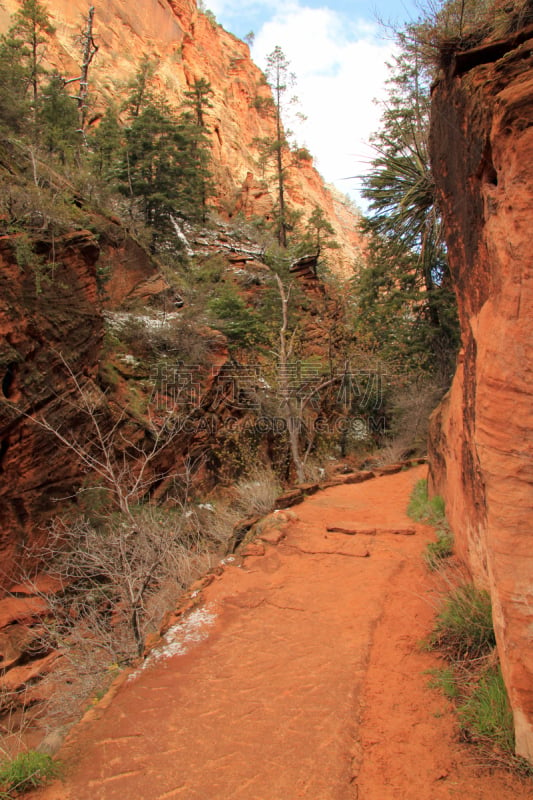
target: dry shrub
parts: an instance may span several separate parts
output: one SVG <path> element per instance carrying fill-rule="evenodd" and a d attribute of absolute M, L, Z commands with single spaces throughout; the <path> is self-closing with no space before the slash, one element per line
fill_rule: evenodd
<path fill-rule="evenodd" d="M 270 513 L 275 506 L 275 502 L 281 491 L 279 483 L 272 469 L 266 466 L 258 466 L 248 472 L 246 476 L 236 484 L 236 508 L 241 517 L 262 516 Z"/>
<path fill-rule="evenodd" d="M 33 715 L 30 707 L 31 703 L 27 687 L 13 689 L 1 684 L 0 689 L 0 759 L 12 759 L 24 748 L 26 734 L 33 724 Z"/>
<path fill-rule="evenodd" d="M 394 463 L 426 454 L 429 428 L 429 417 L 440 401 L 445 391 L 445 387 L 440 382 L 425 375 L 415 376 L 401 387 L 395 390 L 390 399 L 388 405 L 390 417 L 390 440 L 374 454 L 374 458 L 377 465 L 384 465 Z"/>
<path fill-rule="evenodd" d="M 85 518 L 55 522 L 46 545 L 39 555 L 50 571 L 59 576 L 64 585 L 64 592 L 49 599 L 54 623 L 48 629 L 52 648 L 62 651 L 66 641 L 68 650 L 86 641 L 107 653 L 112 661 L 127 662 L 143 650 L 146 635 L 157 629 L 165 612 L 171 607 L 183 589 L 211 564 L 210 545 L 204 541 L 196 519 L 183 509 L 163 510 L 149 505 L 136 510 L 131 517 L 119 513 L 109 514 L 102 524 L 97 525 Z"/>

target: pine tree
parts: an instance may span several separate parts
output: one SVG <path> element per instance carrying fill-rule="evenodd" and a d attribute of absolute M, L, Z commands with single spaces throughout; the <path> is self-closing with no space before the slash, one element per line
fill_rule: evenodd
<path fill-rule="evenodd" d="M 307 223 L 307 228 L 304 240 L 305 244 L 310 243 L 318 258 L 322 255 L 324 248 L 334 249 L 339 247 L 338 243 L 332 238 L 335 234 L 335 230 L 331 224 L 327 219 L 322 208 L 316 205 Z"/>
<path fill-rule="evenodd" d="M 36 122 L 38 97 L 41 78 L 46 72 L 42 65 L 43 46 L 54 30 L 45 8 L 36 0 L 24 0 L 20 9 L 14 17 L 13 24 L 7 33 L 0 40 L 0 119 L 9 130 L 22 131 L 33 111 L 32 123 Z"/>
<path fill-rule="evenodd" d="M 284 163 L 285 156 L 289 151 L 288 131 L 284 128 L 283 117 L 287 112 L 289 106 L 297 102 L 297 97 L 287 98 L 287 93 L 295 82 L 295 75 L 289 71 L 290 64 L 280 47 L 276 46 L 267 58 L 266 79 L 271 89 L 273 98 L 256 98 L 254 103 L 260 112 L 273 118 L 275 129 L 274 136 L 256 140 L 260 153 L 260 162 L 264 165 L 273 161 L 275 171 L 277 188 L 277 203 L 274 214 L 277 238 L 281 247 L 287 247 L 288 241 L 288 233 L 291 228 L 291 216 L 286 201 L 286 171 Z"/>
<path fill-rule="evenodd" d="M 191 89 L 185 92 L 185 97 L 184 106 L 190 108 L 195 117 L 197 126 L 201 128 L 206 128 L 205 117 L 206 109 L 214 107 L 210 100 L 214 93 L 210 83 L 204 78 L 196 79 Z"/>
<path fill-rule="evenodd" d="M 116 178 L 118 161 L 122 144 L 122 129 L 119 122 L 117 111 L 113 106 L 109 106 L 96 129 L 89 139 L 89 146 L 92 152 L 92 161 L 93 167 L 99 177 L 112 181 Z"/>
<path fill-rule="evenodd" d="M 429 78 L 416 41 L 406 34 L 399 34 L 399 43 L 402 49 L 395 62 L 380 131 L 372 137 L 376 153 L 369 176 L 365 179 L 364 194 L 369 201 L 369 212 L 364 222 L 364 230 L 372 236 L 367 269 L 362 270 L 358 283 L 362 319 L 372 328 L 381 344 L 404 351 L 402 356 L 448 378 L 453 370 L 458 337 L 454 302 L 438 212 L 435 203 L 435 193 L 428 152 L 429 104 Z"/>
<path fill-rule="evenodd" d="M 267 69 L 266 73 L 274 95 L 274 116 L 276 128 L 276 138 L 271 144 L 271 148 L 275 157 L 278 187 L 279 224 L 278 234 L 279 242 L 282 247 L 287 247 L 287 223 L 285 209 L 285 171 L 283 165 L 283 149 L 287 147 L 287 141 L 283 127 L 282 116 L 283 103 L 285 94 L 294 83 L 295 79 L 293 74 L 289 72 L 289 63 L 280 47 L 276 46 L 267 59 Z"/>
<path fill-rule="evenodd" d="M 144 56 L 136 73 L 128 87 L 132 90 L 126 102 L 126 107 L 129 111 L 132 117 L 137 117 L 145 105 L 152 103 L 154 99 L 154 94 L 150 87 L 150 83 L 155 73 L 156 65 L 148 56 Z"/>
<path fill-rule="evenodd" d="M 58 155 L 62 163 L 66 162 L 68 155 L 74 153 L 79 144 L 78 113 L 76 101 L 67 94 L 62 77 L 55 73 L 41 92 L 38 103 L 37 114 L 40 142 L 47 148 L 49 152 Z"/>
<path fill-rule="evenodd" d="M 206 133 L 206 129 L 198 124 L 190 112 L 184 112 L 179 118 L 177 128 L 181 138 L 181 156 L 182 180 L 179 195 L 179 209 L 181 216 L 191 220 L 205 222 L 207 210 L 207 200 L 214 193 L 214 189 L 210 167 L 210 143 Z"/>
<path fill-rule="evenodd" d="M 14 18 L 14 23 L 10 30 L 9 35 L 13 40 L 22 44 L 20 52 L 27 89 L 31 89 L 33 108 L 37 108 L 40 79 L 47 72 L 42 65 L 43 47 L 42 47 L 55 30 L 51 23 L 50 18 L 44 6 L 36 0 L 23 0 L 21 8 Z"/>
<path fill-rule="evenodd" d="M 19 132 L 24 129 L 30 110 L 30 106 L 26 91 L 27 84 L 25 71 L 23 65 L 23 46 L 21 42 L 10 36 L 3 36 L 0 41 L 0 124 L 9 130 Z"/>
<path fill-rule="evenodd" d="M 125 145 L 119 170 L 120 190 L 125 194 L 137 199 L 146 223 L 153 230 L 152 241 L 152 248 L 155 252 L 158 236 L 168 228 L 170 216 L 176 209 L 181 174 L 180 155 L 180 141 L 168 107 L 164 104 L 148 103 L 143 108 L 137 107 L 131 125 L 125 130 Z"/>

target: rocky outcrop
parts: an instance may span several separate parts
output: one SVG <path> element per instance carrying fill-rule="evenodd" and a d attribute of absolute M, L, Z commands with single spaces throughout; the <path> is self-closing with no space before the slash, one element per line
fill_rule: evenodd
<path fill-rule="evenodd" d="M 92 377 L 96 371 L 103 330 L 101 314 L 96 307 L 98 293 L 96 271 L 100 248 L 92 233 L 84 231 L 66 235 L 55 243 L 52 257 L 52 243 L 44 241 L 37 243 L 32 262 L 23 260 L 16 250 L 22 236 L 1 237 L 0 242 L 0 292 L 2 299 L 0 310 L 0 362 L 3 398 L 27 414 L 54 402 L 61 391 L 62 360 L 66 360 L 77 374 Z M 0 552 L 4 573 L 8 574 L 19 549 L 43 535 L 37 521 L 45 519 L 47 510 L 72 487 L 73 463 L 58 456 L 56 442 L 30 423 L 7 403 L 0 406 L 1 455 L 0 460 Z M 68 427 L 73 421 L 67 416 L 65 423 Z"/>
<path fill-rule="evenodd" d="M 211 140 L 218 209 L 228 219 L 240 212 L 247 216 L 271 216 L 276 194 L 276 181 L 259 167 L 257 140 L 266 137 L 275 139 L 274 119 L 260 111 L 256 101 L 269 95 L 262 73 L 251 60 L 248 46 L 226 31 L 209 16 L 199 11 L 194 0 L 139 0 L 134 4 L 121 0 L 109 0 L 96 6 L 94 29 L 99 50 L 90 71 L 91 97 L 94 107 L 93 124 L 97 124 L 102 99 L 118 101 L 127 95 L 127 86 L 137 71 L 141 59 L 145 54 L 157 63 L 156 79 L 160 90 L 172 106 L 179 107 L 186 92 L 196 79 L 205 78 L 213 88 L 212 107 L 205 112 Z M 341 248 L 331 260 L 339 273 L 350 275 L 354 264 L 362 256 L 362 241 L 357 229 L 357 217 L 348 200 L 339 193 L 326 187 L 310 158 L 294 158 L 293 164 L 287 167 L 287 195 L 290 205 L 306 217 L 319 205 L 335 230 L 335 236 Z M 46 5 L 56 30 L 55 38 L 47 44 L 46 59 L 51 66 L 70 78 L 79 75 L 80 52 L 79 37 L 84 27 L 89 5 L 83 0 L 47 0 Z M 10 25 L 10 17 L 19 7 L 19 0 L 6 0 L 0 11 L 0 33 Z"/>
<path fill-rule="evenodd" d="M 532 455 L 533 389 L 531 320 L 533 316 L 533 274 L 531 252 L 531 227 L 533 220 L 533 29 L 504 41 L 480 47 L 454 60 L 434 90 L 431 144 L 433 166 L 444 220 L 451 268 L 457 294 L 462 334 L 462 350 L 451 390 L 433 417 L 431 436 L 431 476 L 434 490 L 445 496 L 448 519 L 455 533 L 458 553 L 468 564 L 476 581 L 490 589 L 500 659 L 514 714 L 517 753 L 533 762 L 533 559 L 532 523 L 533 473 Z"/>

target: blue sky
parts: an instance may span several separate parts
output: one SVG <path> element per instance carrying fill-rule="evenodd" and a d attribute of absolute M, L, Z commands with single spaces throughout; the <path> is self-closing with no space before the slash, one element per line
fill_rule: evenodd
<path fill-rule="evenodd" d="M 386 64 L 393 57 L 393 42 L 377 19 L 399 23 L 418 17 L 416 0 L 324 0 L 206 0 L 205 4 L 225 28 L 241 38 L 251 31 L 255 34 L 251 57 L 263 69 L 268 55 L 277 44 L 282 48 L 297 79 L 295 90 L 308 121 L 301 124 L 291 120 L 298 142 L 309 147 L 324 178 L 349 195 L 360 205 L 359 182 L 348 177 L 365 173 L 372 155 L 367 139 L 379 124 L 380 110 L 374 99 L 384 97 L 384 82 L 388 74 Z"/>
<path fill-rule="evenodd" d="M 205 0 L 206 7 L 210 8 L 216 15 L 218 21 L 226 28 L 242 39 L 252 29 L 257 35 L 266 22 L 285 8 L 299 4 L 282 2 L 278 0 L 243 0 L 239 2 L 232 0 Z M 325 2 L 318 0 L 308 0 L 300 6 L 312 9 L 329 8 L 340 16 L 350 20 L 362 19 L 372 23 L 379 17 L 388 20 L 406 20 L 417 16 L 417 4 L 411 0 L 355 0 L 332 0 Z"/>

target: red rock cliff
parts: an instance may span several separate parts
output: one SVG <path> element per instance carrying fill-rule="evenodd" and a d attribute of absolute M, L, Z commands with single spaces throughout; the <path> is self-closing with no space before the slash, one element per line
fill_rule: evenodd
<path fill-rule="evenodd" d="M 433 417 L 431 439 L 431 469 L 433 488 L 445 498 L 448 517 L 455 534 L 458 552 L 469 566 L 476 581 L 489 588 L 502 667 L 514 714 L 517 753 L 533 762 L 533 561 L 532 368 L 533 268 L 531 238 L 533 218 L 533 28 L 505 41 L 489 44 L 457 56 L 447 75 L 434 89 L 432 129 L 432 159 L 446 231 L 450 262 L 458 298 L 463 347 L 452 389 Z"/>
<path fill-rule="evenodd" d="M 214 89 L 213 106 L 206 115 L 210 130 L 218 206 L 223 215 L 230 216 L 241 209 L 247 216 L 271 213 L 275 198 L 275 182 L 272 177 L 265 182 L 258 164 L 258 152 L 254 139 L 275 136 L 274 121 L 255 110 L 253 103 L 256 97 L 268 94 L 261 71 L 251 60 L 248 46 L 199 11 L 194 0 L 138 0 L 133 4 L 123 0 L 108 0 L 96 5 L 94 31 L 99 50 L 90 71 L 90 85 L 93 100 L 98 108 L 98 97 L 115 98 L 124 96 L 127 84 L 135 74 L 144 54 L 158 63 L 156 75 L 160 89 L 172 105 L 179 106 L 187 90 L 197 79 L 206 78 Z M 340 247 L 336 265 L 338 273 L 349 274 L 362 252 L 361 238 L 357 230 L 357 219 L 341 194 L 327 188 L 310 160 L 302 160 L 287 168 L 287 192 L 289 203 L 307 217 L 318 204 L 334 227 Z M 88 7 L 86 0 L 43 0 L 56 29 L 54 40 L 49 43 L 46 54 L 47 61 L 67 77 L 79 75 L 80 51 L 79 36 L 85 26 Z M 0 9 L 0 31 L 7 30 L 11 21 L 10 16 L 20 8 L 20 0 L 5 0 Z"/>

